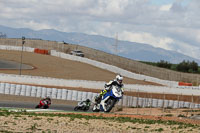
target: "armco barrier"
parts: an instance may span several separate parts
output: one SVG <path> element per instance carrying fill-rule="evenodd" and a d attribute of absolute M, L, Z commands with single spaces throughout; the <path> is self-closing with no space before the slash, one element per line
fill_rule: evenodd
<path fill-rule="evenodd" d="M 32 86 L 31 95 L 31 97 L 36 97 L 37 88 L 34 86 Z"/>
<path fill-rule="evenodd" d="M 41 97 L 42 95 L 42 87 L 36 87 L 37 91 L 36 93 L 36 97 Z"/>
<path fill-rule="evenodd" d="M 92 95 L 93 96 L 92 92 L 87 92 L 87 99 L 92 99 Z"/>
<path fill-rule="evenodd" d="M 83 101 L 87 99 L 87 92 L 83 92 L 82 95 L 81 101 Z"/>
<path fill-rule="evenodd" d="M 47 92 L 46 96 L 49 97 L 53 96 L 52 95 L 52 88 L 47 88 Z"/>
<path fill-rule="evenodd" d="M 92 93 L 92 96 L 91 101 L 94 102 L 96 101 L 94 100 L 97 95 L 99 94 L 97 93 Z"/>
<path fill-rule="evenodd" d="M 78 92 L 75 90 L 73 90 L 72 93 L 72 99 L 71 97 L 72 101 L 76 101 L 77 100 Z"/>
<path fill-rule="evenodd" d="M 106 82 L 102 82 L 98 81 L 99 82 L 93 81 L 75 80 L 68 80 L 51 78 L 35 76 L 22 75 L 6 74 L 0 74 L 1 83 L 2 82 L 7 82 L 7 81 L 15 83 L 22 83 L 40 85 L 58 86 L 77 87 L 87 88 L 96 89 L 101 89 L 105 83 Z M 163 93 L 174 94 L 193 95 L 200 95 L 200 92 L 198 88 L 192 89 L 194 88 L 177 88 L 161 86 L 142 85 L 132 84 L 125 84 L 125 90 L 130 90 L 135 91 L 140 90 L 138 91 L 148 92 Z"/>
<path fill-rule="evenodd" d="M 74 90 L 59 89 L 53 88 L 38 87 L 34 86 L 26 85 L 19 85 L 7 83 L 0 83 L 0 92 L 3 94 L 8 94 L 26 96 L 39 97 L 43 98 L 48 96 L 52 98 L 53 99 L 72 100 L 75 101 L 82 101 L 87 99 L 91 99 L 94 103 L 94 97 L 98 95 L 97 93 L 87 92 L 82 92 Z M 130 107 L 157 107 L 161 108 L 165 107 L 178 108 L 185 108 L 183 107 L 190 108 L 200 108 L 200 104 L 195 104 L 195 103 L 173 100 L 154 99 L 150 98 L 135 97 L 129 96 L 124 95 L 122 100 L 121 100 L 116 104 Z"/>
<path fill-rule="evenodd" d="M 11 86 L 9 83 L 6 83 L 5 86 L 5 94 L 10 94 L 10 90 Z"/>
<path fill-rule="evenodd" d="M 147 76 L 134 73 L 128 71 L 117 67 L 93 60 L 76 56 L 71 55 L 55 51 L 56 50 L 51 50 L 51 52 L 50 52 L 52 56 L 60 57 L 66 59 L 77 61 L 78 61 L 92 65 L 115 73 L 119 73 L 123 75 L 124 76 L 131 78 L 153 82 L 154 82 L 165 85 L 172 87 L 176 87 L 178 86 L 178 82 L 172 81 L 163 80 Z M 49 53 L 48 50 L 38 49 L 36 47 L 36 49 L 28 47 L 24 47 L 24 51 L 31 52 L 37 52 L 42 54 L 46 54 Z M 21 47 L 14 46 L 10 46 L 0 45 L 0 49 L 12 50 L 16 50 L 20 51 L 22 50 Z"/>
<path fill-rule="evenodd" d="M 16 84 L 11 84 L 10 93 L 10 95 L 14 95 L 16 90 Z"/>
<path fill-rule="evenodd" d="M 20 96 L 25 96 L 26 92 L 26 85 L 22 85 L 21 88 Z"/>
<path fill-rule="evenodd" d="M 62 99 L 62 89 L 58 89 L 57 91 L 57 95 L 56 99 Z"/>
<path fill-rule="evenodd" d="M 4 94 L 5 90 L 5 83 L 0 83 L 0 94 Z"/>
<path fill-rule="evenodd" d="M 58 89 L 54 88 L 52 90 L 52 96 L 50 96 L 54 99 L 56 99 L 57 94 L 57 90 Z"/>
<path fill-rule="evenodd" d="M 81 101 L 82 99 L 82 92 L 80 91 L 78 91 L 77 97 L 77 101 Z"/>
<path fill-rule="evenodd" d="M 42 88 L 42 93 L 41 97 L 44 98 L 48 95 L 46 95 L 47 93 L 47 88 L 43 87 Z"/>
<path fill-rule="evenodd" d="M 63 100 L 67 100 L 65 99 L 70 100 L 71 100 L 72 91 L 70 90 L 62 89 L 62 94 L 61 99 Z"/>
<path fill-rule="evenodd" d="M 178 82 L 162 80 L 155 78 L 143 75 L 137 74 L 132 73 L 127 71 L 124 71 L 124 75 L 129 76 L 127 75 L 131 75 L 135 78 L 141 80 L 151 81 L 154 82 L 167 85 L 172 87 L 173 86 L 181 88 L 178 86 Z M 99 66 L 104 69 L 110 68 L 110 67 L 105 66 L 108 65 L 100 62 L 95 61 L 85 58 L 84 59 L 79 57 L 74 56 L 62 53 L 54 51 L 52 51 L 52 55 L 54 55 L 54 57 L 56 53 L 56 56 L 73 60 L 82 61 L 85 59 L 86 60 L 85 64 L 86 63 L 97 66 L 98 68 Z M 11 46 L 5 46 L 1 45 L 0 47 L 1 49 L 12 50 L 21 50 L 21 47 Z M 34 48 L 26 47 L 24 47 L 24 51 L 31 52 L 35 51 L 34 50 Z M 113 66 L 113 69 L 111 65 L 111 69 L 111 70 L 115 70 L 116 73 L 117 72 L 119 71 L 116 71 L 117 67 Z M 191 88 L 200 89 L 199 87 L 193 87 Z M 186 84 L 190 86 L 192 85 L 190 84 Z"/>
<path fill-rule="evenodd" d="M 21 91 L 21 87 L 22 89 L 21 85 L 16 85 L 15 95 L 18 95 L 19 96 Z"/>
<path fill-rule="evenodd" d="M 123 69 L 119 68 L 115 66 L 110 65 L 100 62 L 89 59 L 76 56 L 74 56 L 67 54 L 55 51 L 56 50 L 51 50 L 51 55 L 54 56 L 62 58 L 71 60 L 78 61 L 92 65 L 100 68 L 105 69 L 112 72 L 116 73 L 120 73 L 122 75 L 127 77 L 136 79 L 140 80 L 151 81 L 149 82 L 154 82 L 165 85 L 170 86 L 178 86 L 178 82 L 172 81 L 163 80 L 147 76 L 133 73 Z"/>
<path fill-rule="evenodd" d="M 26 91 L 25 96 L 31 96 L 31 94 L 32 86 L 28 86 L 30 85 L 26 86 Z"/>

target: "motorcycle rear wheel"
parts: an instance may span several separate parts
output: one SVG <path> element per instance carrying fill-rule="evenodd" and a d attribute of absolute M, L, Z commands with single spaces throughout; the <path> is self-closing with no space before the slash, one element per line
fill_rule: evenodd
<path fill-rule="evenodd" d="M 77 111 L 79 107 L 77 105 L 74 109 L 74 111 Z"/>

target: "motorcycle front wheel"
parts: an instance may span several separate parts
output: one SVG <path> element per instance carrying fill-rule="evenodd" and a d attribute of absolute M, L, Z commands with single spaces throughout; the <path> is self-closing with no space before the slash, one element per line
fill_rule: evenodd
<path fill-rule="evenodd" d="M 94 105 L 92 109 L 93 112 L 99 112 L 100 111 L 97 107 L 97 105 Z"/>
<path fill-rule="evenodd" d="M 112 98 L 109 98 L 106 102 L 105 109 L 106 107 L 106 111 L 103 112 L 110 112 L 114 106 L 116 102 L 116 100 Z"/>
<path fill-rule="evenodd" d="M 88 111 L 89 109 L 89 107 L 87 106 L 85 107 L 84 107 L 83 111 Z"/>
<path fill-rule="evenodd" d="M 48 105 L 44 105 L 43 108 L 44 109 L 48 109 L 50 107 Z"/>
<path fill-rule="evenodd" d="M 38 104 L 35 108 L 40 108 Z"/>

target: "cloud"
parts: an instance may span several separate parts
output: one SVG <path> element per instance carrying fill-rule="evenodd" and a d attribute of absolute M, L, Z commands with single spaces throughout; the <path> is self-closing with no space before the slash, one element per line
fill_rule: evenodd
<path fill-rule="evenodd" d="M 0 0 L 0 19 L 1 17 L 0 25 L 3 25 L 11 27 L 23 28 L 29 28 L 37 30 L 42 29 L 54 29 L 66 32 L 80 32 L 111 37 L 115 37 L 116 33 L 119 33 L 119 39 L 150 44 L 150 45 L 167 49 L 175 50 L 197 58 L 200 58 L 200 53 L 198 49 L 200 42 L 200 19 L 199 15 L 200 9 L 200 4 L 199 0 L 181 0 L 159 1 L 159 5 L 156 0 L 96 0 L 98 1 L 90 0 L 57 0 L 59 1 L 51 0 Z M 191 50 L 192 54 L 188 51 Z"/>
<path fill-rule="evenodd" d="M 172 6 L 171 4 L 167 5 L 164 5 L 160 7 L 160 10 L 163 11 L 170 11 L 170 10 Z"/>
<path fill-rule="evenodd" d="M 168 45 L 174 42 L 171 38 L 165 38 L 157 37 L 149 33 L 136 33 L 125 31 L 123 32 L 119 35 L 119 37 L 124 39 L 125 40 L 129 40 L 133 42 L 137 42 L 147 44 L 149 44 L 155 47 L 163 48 L 168 50 L 172 50 Z"/>

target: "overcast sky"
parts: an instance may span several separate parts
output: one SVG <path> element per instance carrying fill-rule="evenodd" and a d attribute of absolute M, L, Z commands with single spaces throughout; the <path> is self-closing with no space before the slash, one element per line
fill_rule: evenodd
<path fill-rule="evenodd" d="M 16 28 L 29 28 L 34 30 L 47 29 L 54 29 L 66 32 L 80 32 L 90 34 L 100 35 L 115 38 L 118 33 L 118 40 L 126 40 L 135 42 L 146 43 L 156 47 L 160 47 L 169 50 L 174 50 L 193 57 L 200 59 L 200 0 L 0 0 L 0 25 Z"/>

